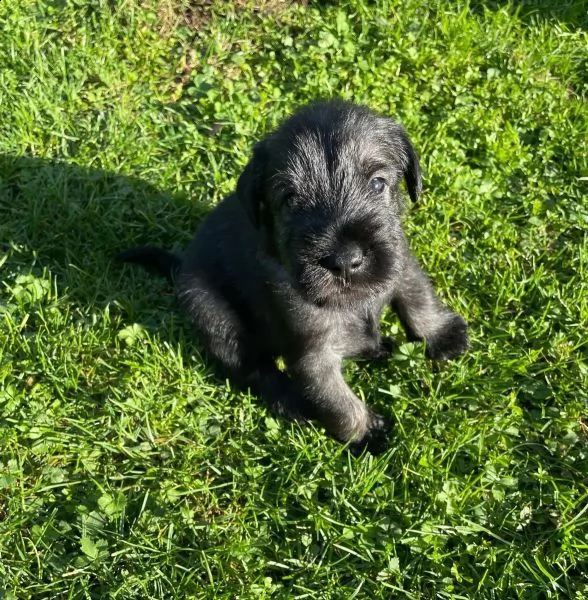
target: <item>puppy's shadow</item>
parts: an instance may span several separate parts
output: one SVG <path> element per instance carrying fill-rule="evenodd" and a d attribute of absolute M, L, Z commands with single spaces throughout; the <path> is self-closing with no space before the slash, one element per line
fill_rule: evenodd
<path fill-rule="evenodd" d="M 142 272 L 116 263 L 112 258 L 123 248 L 148 243 L 179 250 L 190 238 L 193 229 L 204 214 L 210 210 L 210 203 L 203 194 L 196 192 L 195 197 L 171 193 L 137 177 L 38 158 L 0 155 L 0 258 L 0 280 L 11 287 L 20 275 L 41 275 L 48 272 L 53 280 L 60 299 L 68 303 L 72 309 L 86 315 L 109 306 L 110 310 L 122 310 L 124 320 L 129 323 L 138 322 L 161 337 L 174 337 L 173 328 L 158 327 L 167 307 L 171 309 L 174 305 L 169 285 Z M 196 188 L 206 189 L 206 181 L 194 183 Z M 193 352 L 198 346 L 192 347 L 182 348 L 183 352 Z M 175 344 L 178 339 L 168 339 Z"/>

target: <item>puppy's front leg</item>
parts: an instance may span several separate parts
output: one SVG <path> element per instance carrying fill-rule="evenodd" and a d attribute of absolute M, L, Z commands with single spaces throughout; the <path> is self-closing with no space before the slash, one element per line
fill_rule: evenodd
<path fill-rule="evenodd" d="M 389 427 L 384 418 L 371 410 L 354 394 L 344 381 L 341 371 L 341 357 L 330 350 L 318 350 L 306 354 L 288 364 L 289 373 L 300 389 L 313 412 L 331 435 L 343 442 L 352 442 L 352 450 L 358 452 L 365 447 L 374 454 L 382 452 L 387 448 L 387 434 Z"/>
<path fill-rule="evenodd" d="M 397 286 L 392 302 L 392 307 L 397 313 L 410 340 L 425 340 L 427 347 L 426 353 L 429 358 L 442 360 L 452 358 L 459 355 L 465 351 L 469 344 L 467 333 L 467 325 L 463 318 L 445 307 L 437 296 L 429 279 L 422 270 L 416 259 L 412 254 L 408 253 L 406 257 L 406 264 Z"/>

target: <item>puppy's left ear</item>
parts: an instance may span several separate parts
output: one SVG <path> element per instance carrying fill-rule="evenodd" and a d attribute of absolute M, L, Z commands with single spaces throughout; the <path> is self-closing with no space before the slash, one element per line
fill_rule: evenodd
<path fill-rule="evenodd" d="M 247 215 L 255 228 L 259 228 L 265 200 L 263 182 L 268 153 L 265 142 L 258 142 L 253 149 L 253 155 L 237 182 L 236 194 L 243 206 Z"/>
<path fill-rule="evenodd" d="M 405 131 L 401 128 L 399 135 L 403 150 L 403 164 L 404 176 L 409 196 L 414 203 L 417 200 L 422 190 L 422 175 L 417 154 L 412 144 Z"/>

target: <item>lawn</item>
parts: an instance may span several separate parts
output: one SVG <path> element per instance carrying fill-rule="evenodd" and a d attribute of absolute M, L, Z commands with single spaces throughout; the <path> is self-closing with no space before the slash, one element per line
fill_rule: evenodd
<path fill-rule="evenodd" d="M 588 275 L 587 124 L 588 22 L 585 2 L 396 0 L 323 2 L 183 2 L 179 0 L 1 0 L 0 13 L 0 599 L 352 599 L 588 599 Z M 385 315 L 383 330 L 398 337 L 399 348 L 388 363 L 349 363 L 345 374 L 355 391 L 395 423 L 389 452 L 356 458 L 317 427 L 295 425 L 273 418 L 254 396 L 236 392 L 215 377 L 165 281 L 111 261 L 117 250 L 144 242 L 180 250 L 203 215 L 233 188 L 254 143 L 300 104 L 334 95 L 364 103 L 403 122 L 422 159 L 425 193 L 404 217 L 412 246 L 443 298 L 471 324 L 472 347 L 461 359 L 441 365 L 426 360 L 422 344 L 407 343 L 393 314 Z"/>

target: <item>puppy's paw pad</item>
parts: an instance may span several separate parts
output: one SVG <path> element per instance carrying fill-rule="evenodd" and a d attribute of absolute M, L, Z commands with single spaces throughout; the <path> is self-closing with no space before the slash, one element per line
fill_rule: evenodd
<path fill-rule="evenodd" d="M 374 455 L 380 454 L 386 451 L 389 446 L 389 433 L 391 429 L 391 425 L 389 421 L 375 412 L 371 412 L 370 417 L 370 423 L 368 431 L 362 440 L 355 442 L 350 445 L 350 450 L 355 456 L 359 456 L 365 450 Z"/>
<path fill-rule="evenodd" d="M 427 344 L 427 349 L 426 353 L 429 358 L 436 360 L 447 360 L 461 355 L 469 346 L 469 338 L 467 334 L 468 325 L 462 317 L 454 313 L 436 334 L 426 340 Z"/>

